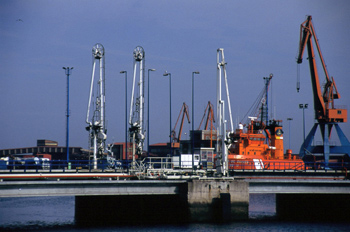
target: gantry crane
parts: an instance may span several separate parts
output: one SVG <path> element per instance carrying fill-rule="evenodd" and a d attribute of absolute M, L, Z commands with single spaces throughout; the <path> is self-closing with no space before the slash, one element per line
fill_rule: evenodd
<path fill-rule="evenodd" d="M 145 138 L 144 131 L 145 133 L 144 126 L 144 86 L 145 54 L 144 50 L 141 46 L 137 46 L 133 52 L 134 63 L 133 68 L 133 80 L 131 97 L 131 101 L 129 122 L 130 126 L 129 130 L 129 134 L 133 147 L 133 153 L 132 151 L 133 159 L 133 164 L 135 161 L 135 155 L 138 155 L 138 157 L 141 157 L 143 150 L 144 142 Z M 137 83 L 136 80 L 137 73 L 139 73 L 139 79 Z M 138 87 L 138 91 L 136 94 L 135 90 L 136 84 Z M 137 70 L 137 63 L 139 67 Z"/>
<path fill-rule="evenodd" d="M 86 122 L 88 125 L 86 128 L 89 132 L 91 144 L 93 147 L 93 157 L 94 169 L 98 168 L 97 167 L 97 158 L 101 158 L 104 153 L 106 148 L 105 140 L 106 142 L 107 134 L 106 136 L 107 131 L 105 125 L 105 71 L 104 73 L 105 65 L 105 57 L 104 59 L 105 52 L 104 47 L 99 42 L 92 47 L 93 62 L 92 75 L 91 80 L 89 97 L 87 111 Z M 99 79 L 96 82 L 95 78 L 96 62 L 99 62 Z M 92 102 L 92 97 L 94 94 L 96 91 L 96 97 L 95 102 Z M 90 110 L 93 106 L 93 114 L 90 118 Z M 98 86 L 94 89 L 95 81 Z"/>
<path fill-rule="evenodd" d="M 177 148 L 181 147 L 180 146 L 181 137 L 183 128 L 183 126 L 184 120 L 186 115 L 189 124 L 190 122 L 190 120 L 188 111 L 188 107 L 185 102 L 184 102 L 181 109 L 175 125 L 173 130 L 172 131 L 172 143 L 173 143 L 172 147 Z M 177 136 L 176 134 L 176 128 L 178 123 L 181 116 L 182 114 L 182 117 L 179 132 Z"/>
<path fill-rule="evenodd" d="M 224 74 L 224 78 L 226 90 L 226 97 L 229 114 L 230 120 L 230 132 L 227 134 L 233 133 L 233 122 L 232 118 L 230 101 L 226 69 L 226 64 L 224 56 L 224 49 L 220 47 L 217 51 L 217 111 L 217 140 L 216 149 L 217 155 L 216 168 L 218 174 L 226 175 L 228 170 L 228 155 L 229 137 L 226 133 L 226 127 L 225 112 L 224 108 L 225 106 L 224 101 L 222 98 L 222 93 L 221 89 L 222 85 L 222 73 Z"/>
<path fill-rule="evenodd" d="M 300 156 L 307 160 L 308 154 L 312 154 L 317 159 L 324 160 L 326 168 L 328 168 L 330 156 L 334 156 L 339 158 L 346 154 L 348 157 L 350 154 L 350 144 L 344 133 L 342 131 L 338 124 L 347 121 L 347 109 L 335 108 L 334 100 L 340 98 L 340 95 L 337 90 L 333 76 L 330 78 L 321 52 L 319 43 L 316 35 L 311 16 L 307 16 L 307 19 L 301 24 L 300 31 L 299 53 L 297 59 L 298 64 L 302 63 L 303 53 L 306 47 L 307 47 L 313 93 L 315 116 L 316 122 L 302 145 L 300 149 Z M 315 50 L 313 44 L 312 39 L 313 37 L 325 76 L 325 84 L 322 91 L 316 64 Z M 330 139 L 333 126 L 336 130 L 341 144 L 341 146 L 330 146 Z M 318 126 L 320 129 L 323 141 L 323 145 L 319 146 L 313 146 L 312 142 Z M 297 82 L 297 90 L 299 93 L 300 86 Z"/>

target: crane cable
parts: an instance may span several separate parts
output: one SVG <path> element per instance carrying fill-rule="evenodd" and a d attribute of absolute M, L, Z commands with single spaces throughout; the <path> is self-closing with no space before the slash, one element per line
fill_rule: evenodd
<path fill-rule="evenodd" d="M 249 114 L 252 115 L 257 115 L 258 113 L 259 106 L 261 102 L 261 101 L 263 98 L 265 91 L 265 86 L 261 91 L 256 99 L 250 108 L 247 112 L 242 119 L 241 123 L 246 121 L 248 120 L 248 116 Z"/>
<path fill-rule="evenodd" d="M 296 87 L 298 93 L 300 89 L 300 64 L 297 64 L 297 84 Z"/>

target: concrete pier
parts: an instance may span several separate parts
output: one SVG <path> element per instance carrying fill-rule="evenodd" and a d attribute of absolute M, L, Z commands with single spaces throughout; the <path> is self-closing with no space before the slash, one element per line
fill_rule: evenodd
<path fill-rule="evenodd" d="M 246 219 L 248 219 L 249 193 L 248 183 L 241 181 L 218 179 L 212 180 L 194 180 L 188 183 L 188 204 L 191 221 L 196 222 L 224 221 L 225 222 Z"/>
<path fill-rule="evenodd" d="M 240 181 L 217 179 L 212 180 L 194 180 L 181 184 L 177 194 L 167 195 L 161 194 L 157 195 L 134 195 L 76 196 L 75 201 L 75 219 L 76 223 L 81 225 L 98 224 L 149 223 L 170 223 L 193 222 L 206 222 L 231 221 L 244 219 L 248 219 L 248 212 L 249 198 L 248 185 L 245 181 Z"/>
<path fill-rule="evenodd" d="M 221 221 L 234 221 L 248 218 L 249 194 L 255 193 L 262 194 L 276 194 L 276 206 L 277 216 L 282 219 L 323 220 L 341 220 L 350 221 L 350 218 L 347 213 L 350 206 L 350 182 L 347 177 L 342 180 L 328 176 L 305 179 L 301 176 L 290 178 L 276 176 L 275 180 L 259 176 L 238 180 L 234 180 L 230 178 L 211 178 L 191 179 L 187 176 L 174 180 L 116 180 L 111 177 L 107 178 L 108 173 L 97 173 L 99 179 L 92 179 L 84 173 L 76 173 L 73 178 L 70 173 L 35 173 L 35 177 L 29 173 L 13 173 L 0 176 L 0 197 L 32 197 L 55 196 L 76 196 L 75 209 L 75 217 L 78 224 L 137 223 L 202 222 Z"/>

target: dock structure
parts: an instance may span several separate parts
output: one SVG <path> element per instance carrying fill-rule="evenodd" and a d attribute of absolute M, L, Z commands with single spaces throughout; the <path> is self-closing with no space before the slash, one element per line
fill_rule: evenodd
<path fill-rule="evenodd" d="M 0 182 L 0 197 L 56 196 L 75 196 L 75 222 L 83 224 L 94 222 L 114 222 L 118 221 L 122 222 L 149 222 L 153 223 L 162 222 L 193 222 L 228 221 L 244 219 L 248 218 L 249 195 L 248 188 L 248 183 L 242 181 L 238 181 L 231 179 L 185 180 L 178 180 L 174 181 L 164 180 L 72 180 L 28 181 L 6 181 Z"/>
<path fill-rule="evenodd" d="M 57 179 L 53 177 L 46 180 L 4 180 L 0 182 L 0 197 L 68 196 L 75 196 L 75 223 L 83 225 L 113 223 L 121 224 L 126 223 L 168 223 L 191 222 L 229 222 L 249 219 L 249 194 L 276 194 L 276 213 L 278 217 L 285 218 L 311 219 L 316 218 L 349 220 L 346 213 L 350 205 L 350 181 L 346 179 L 341 180 L 319 179 L 274 179 L 222 178 L 203 178 L 171 180 L 134 180 L 102 176 L 96 179 Z"/>

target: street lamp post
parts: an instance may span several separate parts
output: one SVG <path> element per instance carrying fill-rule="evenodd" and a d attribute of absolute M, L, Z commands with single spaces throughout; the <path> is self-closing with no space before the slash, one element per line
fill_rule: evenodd
<path fill-rule="evenodd" d="M 149 133 L 150 129 L 149 124 L 149 109 L 150 109 L 149 105 L 150 93 L 149 88 L 150 84 L 149 77 L 149 72 L 152 71 L 156 71 L 156 69 L 148 69 L 148 86 L 147 95 L 148 93 L 147 101 L 148 99 L 147 105 L 148 109 L 147 110 L 147 155 L 149 158 Z"/>
<path fill-rule="evenodd" d="M 304 140 L 303 145 L 305 141 L 305 112 L 304 114 L 305 109 L 309 108 L 308 107 L 308 104 L 299 104 L 299 108 L 302 109 L 303 109 L 303 136 Z"/>
<path fill-rule="evenodd" d="M 196 72 L 192 72 L 192 138 L 191 136 L 192 144 L 192 173 L 194 169 L 194 74 L 199 74 L 200 72 L 198 71 L 194 71 Z"/>
<path fill-rule="evenodd" d="M 169 88 L 170 104 L 170 125 L 169 123 L 170 127 L 170 135 L 169 133 L 170 141 L 170 156 L 172 156 L 172 142 L 171 133 L 172 135 L 171 130 L 172 132 L 171 128 L 171 124 L 172 126 L 171 121 L 172 121 L 171 118 L 171 73 L 168 73 L 166 70 L 164 74 L 162 75 L 164 76 L 169 76 Z M 180 160 L 182 159 L 180 158 L 179 158 Z"/>
<path fill-rule="evenodd" d="M 126 160 L 128 160 L 128 152 L 127 135 L 127 71 L 120 71 L 121 74 L 125 73 L 125 146 Z"/>
<path fill-rule="evenodd" d="M 287 118 L 287 119 L 289 122 L 289 150 L 291 146 L 290 137 L 291 139 L 291 121 L 294 119 L 292 118 Z"/>
<path fill-rule="evenodd" d="M 63 67 L 64 70 L 67 77 L 67 102 L 66 123 L 66 143 L 67 161 L 67 166 L 69 162 L 69 116 L 70 112 L 69 107 L 69 77 L 73 68 L 74 67 Z"/>

